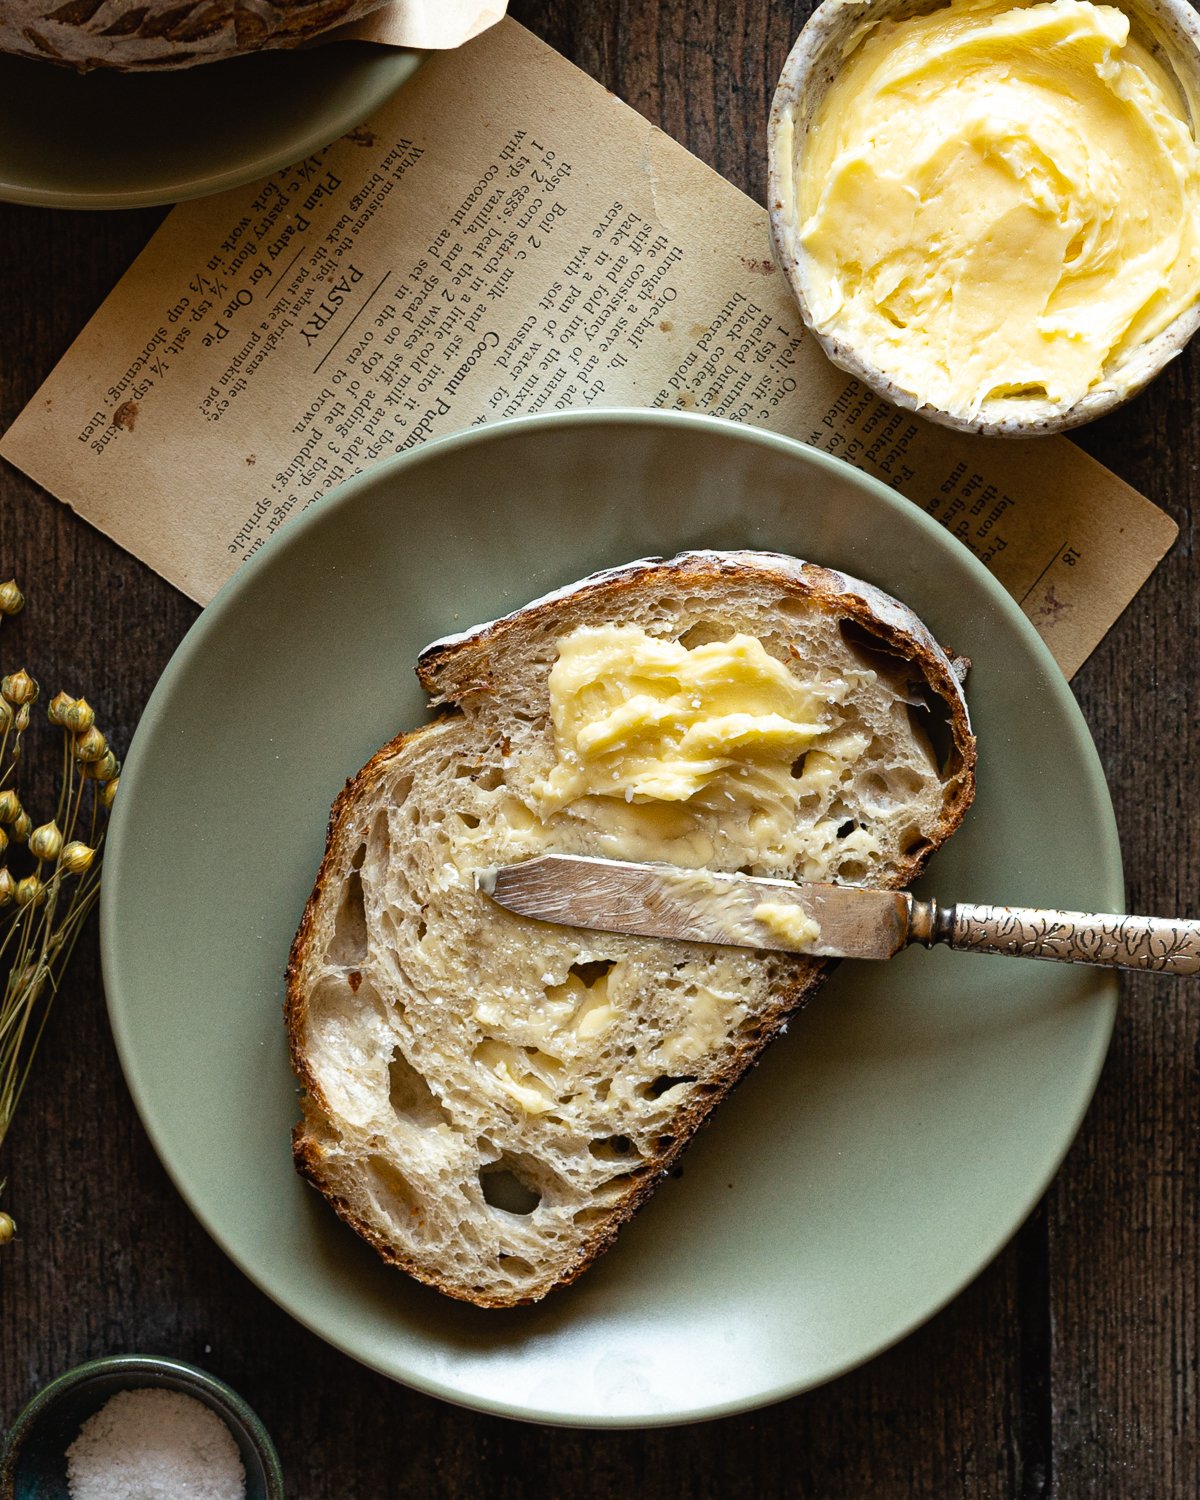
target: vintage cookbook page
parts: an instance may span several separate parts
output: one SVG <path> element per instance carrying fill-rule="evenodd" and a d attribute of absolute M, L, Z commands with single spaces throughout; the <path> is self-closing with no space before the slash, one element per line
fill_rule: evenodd
<path fill-rule="evenodd" d="M 412 82 L 366 124 L 299 164 L 255 185 L 176 207 L 0 445 L 2 455 L 201 602 L 282 525 L 336 483 L 385 456 L 451 431 L 517 413 L 625 404 L 707 411 L 801 438 L 872 473 L 946 524 L 1011 590 L 1069 675 L 1082 663 L 1170 546 L 1177 529 L 1168 517 L 1062 437 L 1010 443 L 953 434 L 893 408 L 829 365 L 806 332 L 770 255 L 765 213 L 748 198 L 510 19 L 456 51 L 430 57 Z"/>

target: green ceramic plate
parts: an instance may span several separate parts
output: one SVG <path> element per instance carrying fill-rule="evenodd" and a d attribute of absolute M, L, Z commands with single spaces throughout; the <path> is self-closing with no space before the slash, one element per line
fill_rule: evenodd
<path fill-rule="evenodd" d="M 421 54 L 363 43 L 345 42 L 299 51 L 269 52 L 160 74 L 79 73 L 29 59 L 0 55 L 0 199 L 59 208 L 110 209 L 171 203 L 248 183 L 301 159 L 361 122 L 417 69 Z"/>
<path fill-rule="evenodd" d="M 1093 1091 L 1113 1022 L 1116 981 L 1093 970 L 920 950 L 879 966 L 847 964 L 730 1100 L 614 1249 L 578 1282 L 533 1309 L 490 1313 L 452 1302 L 385 1267 L 291 1171 L 288 1132 L 298 1113 L 280 1013 L 286 952 L 320 858 L 331 799 L 378 745 L 425 715 L 411 667 L 421 646 L 606 565 L 686 547 L 767 547 L 835 565 L 883 586 L 914 606 L 941 638 L 975 659 L 968 691 L 981 746 L 978 802 L 932 870 L 936 889 L 951 898 L 1114 910 L 1124 899 L 1117 838 L 1100 764 L 1068 687 L 1018 607 L 960 545 L 915 507 L 841 463 L 793 442 L 707 418 L 646 412 L 590 412 L 501 423 L 426 446 L 353 479 L 289 527 L 229 583 L 184 640 L 151 700 L 131 748 L 107 853 L 102 924 L 110 1013 L 130 1087 L 156 1147 L 187 1201 L 227 1253 L 284 1308 L 334 1345 L 399 1380 L 470 1406 L 540 1421 L 595 1425 L 661 1424 L 740 1410 L 810 1388 L 869 1357 L 926 1319 L 971 1279 L 1017 1228 L 1058 1166 Z"/>

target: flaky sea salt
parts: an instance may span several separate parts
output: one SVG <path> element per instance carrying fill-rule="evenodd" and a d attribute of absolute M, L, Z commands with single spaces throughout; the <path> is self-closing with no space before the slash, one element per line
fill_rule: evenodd
<path fill-rule="evenodd" d="M 141 1388 L 119 1392 L 82 1425 L 79 1435 L 67 1450 L 70 1500 L 246 1500 L 245 1472 L 232 1432 L 216 1414 L 195 1398 L 165 1388 Z"/>

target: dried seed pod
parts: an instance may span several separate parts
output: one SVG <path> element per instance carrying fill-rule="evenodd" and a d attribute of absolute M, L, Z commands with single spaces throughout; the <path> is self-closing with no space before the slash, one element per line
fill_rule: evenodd
<path fill-rule="evenodd" d="M 15 899 L 18 906 L 23 907 L 33 904 L 39 904 L 44 899 L 45 889 L 42 881 L 35 875 L 30 875 L 17 882 L 15 890 Z"/>
<path fill-rule="evenodd" d="M 24 606 L 25 599 L 14 579 L 0 583 L 0 614 L 13 615 L 19 613 Z"/>
<path fill-rule="evenodd" d="M 119 763 L 111 749 L 107 749 L 102 757 L 97 761 L 86 764 L 83 769 L 85 775 L 101 782 L 107 782 L 117 775 L 119 771 Z"/>
<path fill-rule="evenodd" d="M 13 824 L 20 815 L 22 810 L 18 794 L 12 787 L 0 791 L 0 824 Z"/>
<path fill-rule="evenodd" d="M 119 776 L 104 783 L 100 794 L 102 803 L 106 810 L 111 810 L 119 784 Z"/>
<path fill-rule="evenodd" d="M 85 698 L 77 698 L 64 711 L 64 725 L 75 734 L 84 734 L 93 727 L 95 716 L 94 711 Z"/>
<path fill-rule="evenodd" d="M 16 1231 L 16 1224 L 10 1215 L 0 1210 L 0 1246 L 8 1244 L 14 1238 Z"/>
<path fill-rule="evenodd" d="M 6 906 L 15 901 L 16 883 L 10 871 L 5 867 L 0 867 L 0 907 Z"/>
<path fill-rule="evenodd" d="M 63 847 L 63 835 L 54 820 L 37 827 L 30 835 L 28 846 L 31 854 L 38 860 L 56 861 Z"/>
<path fill-rule="evenodd" d="M 85 764 L 100 761 L 108 748 L 105 736 L 93 725 L 83 733 L 76 735 L 74 752 L 77 760 Z"/>
<path fill-rule="evenodd" d="M 31 834 L 33 826 L 29 814 L 22 809 L 11 824 L 12 831 L 11 836 L 13 840 L 19 843 L 25 843 Z"/>
<path fill-rule="evenodd" d="M 83 874 L 91 867 L 95 856 L 95 849 L 81 841 L 73 840 L 63 846 L 59 860 L 59 867 L 69 874 Z"/>
<path fill-rule="evenodd" d="M 48 705 L 47 714 L 50 722 L 59 727 L 67 727 L 66 714 L 76 700 L 64 691 L 59 691 Z"/>
<path fill-rule="evenodd" d="M 16 708 L 31 703 L 36 700 L 39 691 L 38 684 L 23 668 L 0 679 L 0 695 Z"/>
<path fill-rule="evenodd" d="M 25 703 L 16 709 L 15 716 L 15 727 L 18 734 L 22 733 L 29 727 L 31 710 L 29 703 Z"/>

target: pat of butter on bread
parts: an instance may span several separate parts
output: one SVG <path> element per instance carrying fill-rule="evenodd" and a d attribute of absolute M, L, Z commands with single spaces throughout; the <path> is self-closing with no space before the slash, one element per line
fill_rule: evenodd
<path fill-rule="evenodd" d="M 293 1063 L 305 1091 L 293 1147 L 298 1168 L 383 1257 L 449 1295 L 492 1308 L 534 1301 L 578 1276 L 649 1196 L 702 1121 L 818 986 L 830 965 L 816 959 L 582 931 L 515 917 L 475 890 L 475 872 L 548 851 L 660 860 L 693 869 L 902 885 L 961 821 L 973 793 L 974 747 L 956 662 L 908 610 L 860 581 L 771 553 L 692 553 L 611 570 L 424 652 L 417 674 L 446 716 L 385 746 L 350 783 L 334 807 L 325 857 L 290 956 L 287 1011 Z M 754 913 L 765 924 L 808 919 L 788 908 Z"/>

